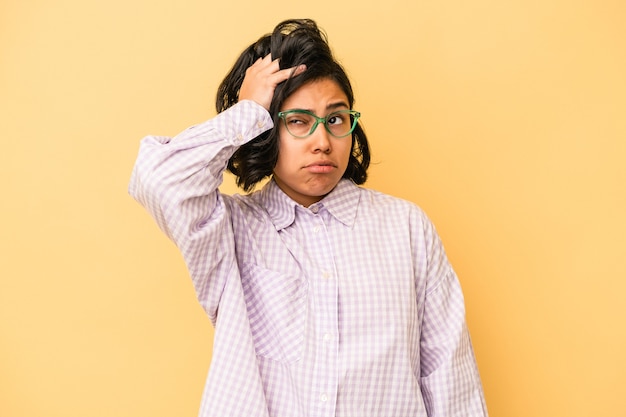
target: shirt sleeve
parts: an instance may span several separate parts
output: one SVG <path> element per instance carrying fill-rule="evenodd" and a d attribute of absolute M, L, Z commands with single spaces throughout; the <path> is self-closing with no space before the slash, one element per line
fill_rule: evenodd
<path fill-rule="evenodd" d="M 149 136 L 142 140 L 129 185 L 129 194 L 146 208 L 166 235 L 174 241 L 183 255 L 194 284 L 198 298 L 214 323 L 220 296 L 229 270 L 234 266 L 234 237 L 228 208 L 225 203 L 225 196 L 221 195 L 218 188 L 222 181 L 228 160 L 240 146 L 273 127 L 270 115 L 263 107 L 251 101 L 243 101 L 207 121 L 187 129 L 175 137 Z"/>
<path fill-rule="evenodd" d="M 465 318 L 464 299 L 459 281 L 448 261 L 441 242 L 432 224 L 425 218 L 425 237 L 427 256 L 427 283 L 420 344 L 421 358 L 420 386 L 429 417 L 488 417 L 483 391 Z"/>

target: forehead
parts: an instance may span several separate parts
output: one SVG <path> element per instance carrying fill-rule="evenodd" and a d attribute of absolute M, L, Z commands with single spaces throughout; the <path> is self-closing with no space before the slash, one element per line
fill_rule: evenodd
<path fill-rule="evenodd" d="M 281 110 L 294 109 L 294 108 L 312 110 L 310 111 L 320 110 L 324 110 L 331 107 L 335 107 L 339 106 L 349 108 L 348 98 L 338 83 L 331 79 L 323 78 L 325 79 L 314 80 L 306 83 L 301 86 L 288 97 L 284 101 Z"/>

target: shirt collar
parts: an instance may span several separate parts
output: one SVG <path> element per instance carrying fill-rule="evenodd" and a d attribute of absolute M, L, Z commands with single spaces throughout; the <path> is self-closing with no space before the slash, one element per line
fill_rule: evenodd
<path fill-rule="evenodd" d="M 332 191 L 319 202 L 314 205 L 325 208 L 334 217 L 339 221 L 348 227 L 352 227 L 354 224 L 360 198 L 360 189 L 353 181 L 346 179 L 342 179 Z M 294 201 L 282 191 L 272 178 L 262 189 L 260 195 L 261 204 L 264 206 L 270 217 L 272 222 L 277 230 L 281 230 L 291 225 L 295 219 L 295 211 L 299 204 Z"/>

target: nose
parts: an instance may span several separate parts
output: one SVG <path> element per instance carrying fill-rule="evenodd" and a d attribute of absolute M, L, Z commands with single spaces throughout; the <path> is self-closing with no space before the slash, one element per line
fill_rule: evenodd
<path fill-rule="evenodd" d="M 321 122 L 310 137 L 312 141 L 313 145 L 313 153 L 330 153 L 331 147 L 330 135 L 323 124 Z"/>

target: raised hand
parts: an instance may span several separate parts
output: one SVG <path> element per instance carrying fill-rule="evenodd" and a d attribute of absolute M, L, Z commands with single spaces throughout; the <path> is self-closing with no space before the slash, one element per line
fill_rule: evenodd
<path fill-rule="evenodd" d="M 286 80 L 291 76 L 296 76 L 306 70 L 306 65 L 301 65 L 281 70 L 280 71 L 278 59 L 272 60 L 269 54 L 263 58 L 260 58 L 251 66 L 247 70 L 239 92 L 239 100 L 253 100 L 266 109 L 269 110 L 275 89 L 277 85 Z"/>

